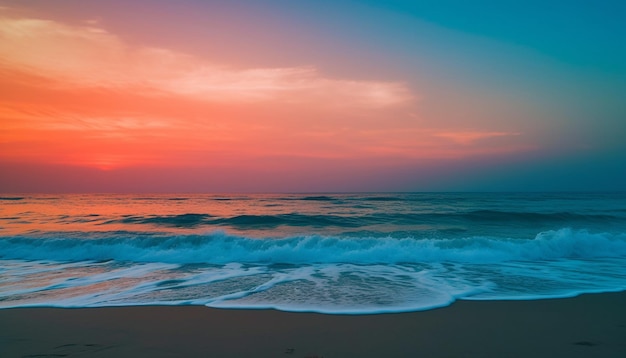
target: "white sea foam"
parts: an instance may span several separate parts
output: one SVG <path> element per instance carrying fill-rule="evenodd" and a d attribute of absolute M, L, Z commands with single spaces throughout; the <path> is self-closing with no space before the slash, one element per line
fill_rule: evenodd
<path fill-rule="evenodd" d="M 216 262 L 186 263 L 189 259 L 191 247 L 178 247 L 171 241 L 165 245 L 129 244 L 129 240 L 95 240 L 94 245 L 121 245 L 126 249 L 135 248 L 134 256 L 109 257 L 110 261 L 94 262 L 89 249 L 78 255 L 48 250 L 49 255 L 57 258 L 79 257 L 85 261 L 69 262 L 39 259 L 36 252 L 25 258 L 6 258 L 18 252 L 24 253 L 32 242 L 23 239 L 11 241 L 20 249 L 13 252 L 3 247 L 3 274 L 0 278 L 0 307 L 39 306 L 82 307 L 129 305 L 202 305 L 225 308 L 271 308 L 290 311 L 308 311 L 346 314 L 395 312 L 421 310 L 448 305 L 458 299 L 534 299 L 572 296 L 582 293 L 626 290 L 626 259 L 623 236 L 562 230 L 538 235 L 537 239 L 525 241 L 485 239 L 450 241 L 443 243 L 388 239 L 365 239 L 363 246 L 355 239 L 341 247 L 363 252 L 347 252 L 312 262 L 302 262 L 304 256 L 337 253 L 327 245 L 339 242 L 339 238 L 294 238 L 265 243 L 263 260 L 222 263 Z M 242 249 L 259 243 L 246 239 L 217 235 L 212 238 L 218 242 L 198 240 L 193 246 L 200 250 L 221 248 L 220 261 L 234 243 L 241 250 L 232 252 L 228 260 L 251 257 L 241 254 Z M 471 248 L 474 256 L 486 251 L 479 260 L 469 260 L 464 252 Z M 73 248 L 74 242 L 66 240 L 54 243 L 59 248 Z M 281 253 L 290 248 L 297 257 L 288 262 Z M 376 260 L 365 261 L 365 253 L 377 253 Z M 203 261 L 209 256 L 204 252 L 196 252 Z M 413 252 L 393 253 L 393 249 Z M 166 258 L 168 262 L 158 262 L 154 259 Z M 270 252 L 275 261 L 268 260 Z"/>

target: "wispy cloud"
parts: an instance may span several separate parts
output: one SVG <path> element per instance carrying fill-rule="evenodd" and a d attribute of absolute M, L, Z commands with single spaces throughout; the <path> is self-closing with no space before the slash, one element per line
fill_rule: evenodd
<path fill-rule="evenodd" d="M 29 18 L 5 17 L 0 17 L 0 55 L 2 66 L 54 80 L 56 86 L 76 86 L 135 91 L 147 95 L 178 95 L 206 101 L 225 102 L 258 102 L 278 100 L 284 102 L 313 102 L 366 108 L 392 106 L 409 101 L 413 96 L 405 84 L 398 82 L 339 79 L 324 76 L 314 67 L 263 68 L 236 69 L 218 65 L 208 60 L 163 48 L 132 46 L 119 37 L 98 26 L 97 22 L 91 21 L 82 26 L 63 24 L 55 21 Z"/>
<path fill-rule="evenodd" d="M 518 136 L 522 134 L 518 132 L 505 132 L 483 131 L 457 131 L 451 132 L 445 131 L 447 132 L 437 132 L 432 134 L 433 136 L 447 139 L 458 144 L 466 145 L 470 145 L 475 143 L 475 142 L 491 138 L 501 137 L 505 137 Z"/>
<path fill-rule="evenodd" d="M 56 21 L 0 16 L 0 84 L 11 86 L 12 91 L 0 99 L 0 160 L 17 162 L 62 163 L 106 169 L 145 165 L 156 166 L 215 167 L 241 164 L 245 166 L 272 166 L 277 158 L 289 158 L 291 165 L 305 166 L 309 160 L 378 163 L 382 165 L 396 161 L 411 163 L 424 159 L 454 159 L 527 150 L 521 141 L 495 141 L 489 139 L 517 137 L 518 132 L 489 130 L 488 125 L 476 126 L 482 130 L 434 129 L 417 112 L 415 94 L 402 82 L 333 78 L 323 75 L 316 67 L 232 68 L 215 64 L 209 60 L 167 49 L 132 45 L 101 27 L 98 21 L 85 21 L 80 25 L 68 25 Z"/>

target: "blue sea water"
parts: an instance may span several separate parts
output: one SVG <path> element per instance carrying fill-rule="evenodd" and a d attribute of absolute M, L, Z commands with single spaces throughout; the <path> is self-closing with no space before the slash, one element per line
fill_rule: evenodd
<path fill-rule="evenodd" d="M 0 308 L 41 306 L 80 307 L 147 305 L 204 305 L 212 307 L 249 309 L 270 308 L 288 311 L 307 311 L 337 314 L 366 314 L 423 310 L 449 305 L 456 300 L 528 300 L 574 296 L 582 293 L 626 290 L 626 193 L 368 193 L 364 194 L 261 194 L 117 195 L 101 194 L 79 195 L 5 195 L 0 197 Z"/>

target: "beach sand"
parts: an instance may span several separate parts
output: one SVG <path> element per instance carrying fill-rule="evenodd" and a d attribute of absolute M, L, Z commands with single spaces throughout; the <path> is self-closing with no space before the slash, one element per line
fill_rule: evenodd
<path fill-rule="evenodd" d="M 420 312 L 372 315 L 326 315 L 307 313 L 291 313 L 268 310 L 222 310 L 196 306 L 160 306 L 70 309 L 44 308 L 0 309 L 0 357 L 301 357 L 533 357 L 626 357 L 626 292 L 583 295 L 575 298 L 532 301 L 459 301 L 449 307 Z"/>

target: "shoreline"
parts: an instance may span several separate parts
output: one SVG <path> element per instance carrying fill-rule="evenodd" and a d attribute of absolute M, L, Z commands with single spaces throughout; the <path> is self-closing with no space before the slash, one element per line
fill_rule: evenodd
<path fill-rule="evenodd" d="M 217 309 L 200 306 L 139 306 L 88 308 L 14 308 L 0 309 L 0 357 L 219 357 L 361 357 L 580 357 L 626 357 L 626 292 L 586 294 L 571 298 L 524 301 L 482 301 L 460 300 L 449 306 L 425 311 L 368 315 L 333 315 L 314 313 L 299 313 L 270 310 Z"/>

